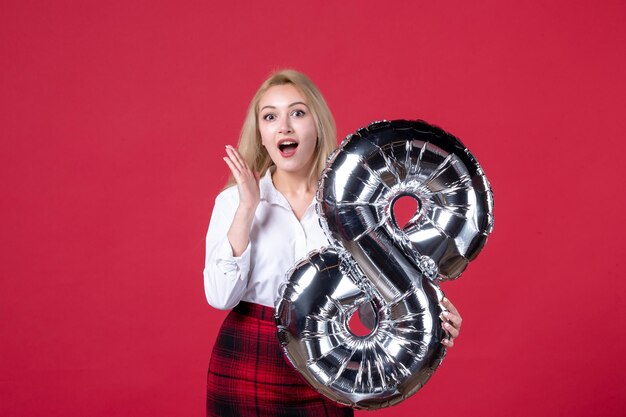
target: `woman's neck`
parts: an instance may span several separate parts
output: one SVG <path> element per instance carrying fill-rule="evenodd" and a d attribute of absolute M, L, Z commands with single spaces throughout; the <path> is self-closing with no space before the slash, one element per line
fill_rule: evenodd
<path fill-rule="evenodd" d="M 315 181 L 311 181 L 309 175 L 298 175 L 278 170 L 272 174 L 272 179 L 274 186 L 287 200 L 290 205 L 293 212 L 298 220 L 302 220 L 303 216 L 313 200 L 316 192 L 316 186 Z"/>
<path fill-rule="evenodd" d="M 286 196 L 292 196 L 296 197 L 315 193 L 317 186 L 315 180 L 311 180 L 310 175 L 301 173 L 291 173 L 279 170 L 276 170 L 271 177 L 275 188 Z"/>

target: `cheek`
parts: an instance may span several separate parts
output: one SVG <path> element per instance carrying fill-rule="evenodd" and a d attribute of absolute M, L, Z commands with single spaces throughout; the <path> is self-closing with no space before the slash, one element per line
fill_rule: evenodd
<path fill-rule="evenodd" d="M 308 122 L 307 130 L 308 136 L 309 138 L 313 138 L 316 142 L 317 141 L 318 135 L 317 128 L 314 120 L 312 120 L 309 124 Z"/>
<path fill-rule="evenodd" d="M 259 131 L 261 138 L 261 143 L 263 147 L 267 148 L 270 142 L 270 136 L 266 129 L 262 129 L 262 127 Z"/>

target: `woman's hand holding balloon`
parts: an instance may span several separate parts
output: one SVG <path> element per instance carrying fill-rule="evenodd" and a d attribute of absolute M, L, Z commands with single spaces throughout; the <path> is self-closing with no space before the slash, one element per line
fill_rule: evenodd
<path fill-rule="evenodd" d="M 454 346 L 454 339 L 458 337 L 460 333 L 460 329 L 462 324 L 462 319 L 454 305 L 450 301 L 449 299 L 444 297 L 442 301 L 443 306 L 448 310 L 444 311 L 442 319 L 442 326 L 444 330 L 449 334 L 449 338 L 445 338 L 441 341 L 445 346 L 449 348 Z"/>
<path fill-rule="evenodd" d="M 239 205 L 230 228 L 227 235 L 233 251 L 233 256 L 240 256 L 245 250 L 249 242 L 249 235 L 255 212 L 260 200 L 259 178 L 259 174 L 251 170 L 243 158 L 237 150 L 231 146 L 227 144 L 226 151 L 227 156 L 223 158 L 230 169 L 233 176 L 236 182 L 239 195 Z"/>

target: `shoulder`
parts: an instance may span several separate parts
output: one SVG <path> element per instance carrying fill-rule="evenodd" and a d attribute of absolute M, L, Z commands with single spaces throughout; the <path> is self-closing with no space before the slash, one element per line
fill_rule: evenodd
<path fill-rule="evenodd" d="M 225 189 L 220 192 L 215 199 L 216 203 L 221 202 L 225 203 L 232 202 L 238 203 L 239 197 L 238 191 L 236 185 L 232 185 Z"/>
<path fill-rule="evenodd" d="M 231 186 L 221 191 L 216 197 L 213 208 L 213 212 L 219 211 L 220 212 L 234 212 L 238 206 L 239 202 L 239 196 L 238 191 L 236 186 Z"/>

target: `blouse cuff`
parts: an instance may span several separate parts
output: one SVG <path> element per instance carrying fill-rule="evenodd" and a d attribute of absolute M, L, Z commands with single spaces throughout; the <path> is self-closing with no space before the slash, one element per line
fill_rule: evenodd
<path fill-rule="evenodd" d="M 245 280 L 248 274 L 250 262 L 250 241 L 243 253 L 237 257 L 233 256 L 232 248 L 228 240 L 226 238 L 218 249 L 216 263 L 220 271 L 225 275 L 234 279 Z"/>

